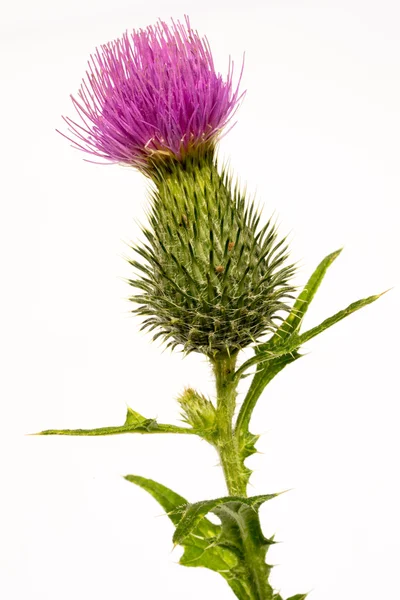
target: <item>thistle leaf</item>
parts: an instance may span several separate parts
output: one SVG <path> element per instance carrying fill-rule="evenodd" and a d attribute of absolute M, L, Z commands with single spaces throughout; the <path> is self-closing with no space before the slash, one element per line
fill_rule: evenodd
<path fill-rule="evenodd" d="M 216 542 L 221 534 L 221 526 L 215 525 L 204 516 L 192 530 L 191 534 L 185 539 L 183 544 L 184 552 L 179 561 L 181 565 L 191 567 L 204 567 L 221 574 L 226 580 L 239 600 L 247 600 L 255 598 L 251 593 L 251 586 L 243 577 L 243 573 L 238 568 L 239 560 L 230 549 L 217 545 Z M 171 521 L 177 526 L 182 517 L 182 513 L 187 505 L 188 501 L 165 486 L 150 479 L 134 475 L 127 475 L 125 479 L 143 488 L 163 507 Z"/>
<path fill-rule="evenodd" d="M 163 485 L 153 480 L 136 475 L 127 475 L 123 478 L 139 486 L 153 496 L 166 512 L 169 517 L 174 524 L 177 525 L 181 519 L 183 510 L 187 504 L 187 500 L 170 489 Z M 210 532 L 214 534 L 215 530 Z"/>
<path fill-rule="evenodd" d="M 142 434 L 157 433 L 174 433 L 197 434 L 197 431 L 191 428 L 181 427 L 169 424 L 163 424 L 159 423 L 154 419 L 145 418 L 137 412 L 128 407 L 125 423 L 121 426 L 105 427 L 90 429 L 71 429 L 57 430 L 55 429 L 43 431 L 34 435 L 57 435 L 80 436 L 95 436 L 112 435 L 126 433 L 138 433 Z"/>
<path fill-rule="evenodd" d="M 278 600 L 268 582 L 271 567 L 264 561 L 269 546 L 275 542 L 263 535 L 259 521 L 258 510 L 262 503 L 279 494 L 261 495 L 248 498 L 226 497 L 189 504 L 185 499 L 168 488 L 152 480 L 133 475 L 126 475 L 127 480 L 140 486 L 152 495 L 164 509 L 171 520 L 177 527 L 174 537 L 175 543 L 183 546 L 184 552 L 179 563 L 185 566 L 200 566 L 208 568 L 221 574 L 226 580 L 239 600 L 258 600 L 262 597 Z M 221 519 L 221 525 L 215 525 L 206 518 L 207 512 L 213 512 Z"/>
<path fill-rule="evenodd" d="M 188 537 L 199 522 L 210 512 L 214 512 L 220 506 L 232 502 L 238 502 L 248 506 L 254 509 L 258 509 L 261 504 L 277 496 L 279 494 L 272 494 L 268 495 L 261 495 L 248 498 L 234 497 L 233 496 L 220 498 L 211 500 L 202 501 L 192 504 L 187 504 L 184 512 L 174 534 L 173 538 L 174 544 L 181 544 Z"/>
<path fill-rule="evenodd" d="M 239 367 L 235 374 L 235 378 L 240 378 L 244 372 L 254 365 L 260 366 L 258 373 L 266 362 L 265 369 L 269 369 L 269 364 L 282 358 L 288 355 L 295 354 L 302 344 L 308 341 L 317 335 L 351 314 L 376 300 L 386 293 L 385 292 L 356 301 L 334 315 L 326 319 L 319 325 L 300 335 L 296 332 L 292 333 L 286 341 L 272 349 L 271 346 L 263 345 L 263 349 L 259 346 L 255 348 L 256 356 L 249 359 Z"/>
<path fill-rule="evenodd" d="M 316 293 L 328 269 L 341 252 L 342 248 L 324 257 L 307 282 L 302 291 L 296 300 L 294 305 L 285 321 L 281 325 L 272 338 L 265 344 L 261 345 L 257 348 L 261 351 L 268 348 L 272 345 L 280 344 L 300 329 L 301 324 L 310 304 Z"/>
<path fill-rule="evenodd" d="M 272 598 L 273 590 L 268 581 L 270 573 L 272 567 L 265 562 L 267 550 L 274 542 L 263 535 L 259 520 L 258 509 L 264 500 L 258 501 L 252 506 L 243 498 L 237 500 L 233 498 L 216 506 L 212 511 L 220 518 L 222 530 L 217 543 L 221 546 L 229 549 L 234 552 L 238 559 L 237 571 L 243 573 L 242 578 L 249 584 L 250 592 L 249 598 L 255 599 L 264 598 Z"/>
<path fill-rule="evenodd" d="M 334 315 L 326 319 L 320 324 L 307 331 L 299 336 L 298 341 L 302 344 L 308 341 L 356 311 L 379 299 L 386 291 L 380 294 L 373 295 L 364 299 L 359 300 L 351 304 L 346 308 L 340 311 Z"/>
<path fill-rule="evenodd" d="M 255 356 L 248 360 L 238 369 L 237 376 L 242 377 L 248 368 L 259 363 L 279 358 L 290 352 L 290 348 L 287 348 L 289 339 L 293 343 L 295 334 L 299 331 L 300 326 L 309 306 L 317 291 L 329 267 L 343 250 L 339 249 L 324 258 L 315 270 L 307 282 L 286 319 L 280 326 L 272 337 L 266 343 L 260 344 L 255 347 Z M 300 345 L 292 344 L 292 350 L 297 350 Z"/>
<path fill-rule="evenodd" d="M 255 349 L 255 355 L 240 366 L 235 375 L 239 379 L 252 366 L 257 365 L 257 369 L 238 415 L 235 432 L 240 444 L 249 433 L 248 429 L 252 413 L 259 398 L 268 383 L 286 366 L 301 357 L 299 350 L 303 344 L 341 320 L 378 299 L 382 294 L 375 295 L 357 301 L 325 320 L 320 324 L 301 334 L 299 332 L 303 318 L 328 268 L 340 253 L 340 249 L 325 258 L 318 266 L 308 281 L 295 303 L 293 308 L 287 318 L 268 342 L 258 345 Z M 247 458 L 242 454 L 242 460 Z"/>

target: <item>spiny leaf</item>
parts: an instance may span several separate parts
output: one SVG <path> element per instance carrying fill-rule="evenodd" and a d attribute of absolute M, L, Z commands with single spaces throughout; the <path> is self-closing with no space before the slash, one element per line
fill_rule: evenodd
<path fill-rule="evenodd" d="M 272 567 L 265 562 L 266 553 L 273 540 L 265 537 L 262 532 L 258 514 L 258 505 L 250 506 L 243 498 L 239 500 L 231 499 L 215 507 L 213 511 L 221 520 L 222 532 L 218 539 L 218 545 L 230 549 L 237 557 L 243 573 L 243 578 L 251 584 L 251 594 L 249 598 L 257 599 L 262 598 L 272 598 L 273 590 L 268 581 L 270 573 Z"/>
<path fill-rule="evenodd" d="M 380 298 L 386 291 L 380 294 L 373 295 L 364 299 L 359 300 L 351 304 L 346 308 L 325 320 L 317 326 L 300 335 L 299 338 L 300 345 L 306 342 L 346 317 Z"/>
<path fill-rule="evenodd" d="M 252 412 L 259 398 L 268 383 L 287 365 L 300 358 L 299 349 L 303 344 L 354 312 L 378 299 L 382 294 L 372 296 L 356 301 L 315 327 L 304 333 L 298 334 L 304 316 L 328 268 L 339 254 L 340 249 L 325 258 L 316 269 L 298 298 L 290 314 L 271 339 L 267 342 L 256 347 L 254 356 L 240 366 L 235 375 L 236 379 L 242 377 L 250 367 L 257 365 L 257 369 L 242 405 L 236 422 L 235 433 L 239 441 L 243 445 L 242 437 L 247 435 Z M 242 461 L 246 458 L 243 454 Z"/>
<path fill-rule="evenodd" d="M 281 343 L 300 328 L 303 319 L 307 311 L 309 306 L 317 291 L 329 267 L 340 254 L 342 250 L 341 248 L 325 257 L 317 267 L 302 290 L 288 316 L 278 329 L 272 338 L 264 345 L 259 346 L 259 350 L 262 350 L 264 346 L 276 345 Z"/>
<path fill-rule="evenodd" d="M 139 486 L 145 490 L 157 500 L 157 501 L 164 509 L 173 523 L 177 525 L 181 519 L 182 513 L 178 512 L 180 507 L 182 507 L 182 511 L 187 504 L 187 500 L 167 487 L 153 480 L 137 475 L 128 475 L 123 478 Z"/>
<path fill-rule="evenodd" d="M 180 560 L 181 565 L 195 567 L 204 567 L 219 573 L 224 577 L 239 600 L 253 599 L 249 583 L 241 577 L 241 570 L 238 566 L 238 559 L 229 549 L 217 546 L 215 543 L 221 532 L 221 527 L 212 523 L 205 516 L 194 528 L 190 536 L 186 538 L 183 544 L 184 552 Z M 165 486 L 150 479 L 134 475 L 128 475 L 124 478 L 141 487 L 153 496 L 164 509 L 172 522 L 177 525 L 182 517 L 182 512 L 188 504 L 187 500 Z"/>
<path fill-rule="evenodd" d="M 197 525 L 205 516 L 208 512 L 213 512 L 215 508 L 228 502 L 238 502 L 257 510 L 262 503 L 277 496 L 279 494 L 272 494 L 268 495 L 263 495 L 246 498 L 230 496 L 211 500 L 202 501 L 192 504 L 187 505 L 173 537 L 174 544 L 181 544 L 192 532 Z"/>
<path fill-rule="evenodd" d="M 310 304 L 316 293 L 329 267 L 342 251 L 342 248 L 325 257 L 314 271 L 298 297 L 286 320 L 282 323 L 275 333 L 266 343 L 255 346 L 255 356 L 246 361 L 238 370 L 237 375 L 240 378 L 251 366 L 280 357 L 289 352 L 286 341 L 293 340 L 292 335 L 297 333 Z M 292 350 L 296 350 L 299 346 L 294 346 Z"/>
<path fill-rule="evenodd" d="M 238 378 L 253 365 L 258 365 L 262 368 L 264 363 L 266 363 L 265 368 L 268 369 L 269 367 L 268 363 L 272 362 L 292 353 L 296 353 L 300 346 L 317 335 L 351 314 L 376 300 L 386 293 L 386 291 L 380 294 L 373 295 L 364 299 L 358 300 L 339 312 L 323 321 L 321 324 L 300 335 L 295 332 L 284 342 L 278 345 L 274 348 L 269 347 L 261 350 L 259 345 L 256 349 L 257 354 L 243 363 L 235 373 L 235 377 Z"/>
<path fill-rule="evenodd" d="M 236 381 L 246 376 L 245 372 L 253 366 L 258 366 L 258 373 L 265 363 L 271 363 L 276 360 L 278 360 L 287 355 L 297 350 L 300 344 L 298 335 L 294 334 L 292 336 L 285 345 L 280 346 L 273 350 L 269 349 L 261 351 L 256 347 L 255 349 L 256 355 L 246 361 L 236 370 L 235 375 Z"/>
<path fill-rule="evenodd" d="M 268 383 L 286 366 L 301 356 L 298 351 L 302 345 L 349 315 L 375 301 L 382 296 L 385 292 L 355 302 L 339 312 L 323 321 L 322 323 L 302 334 L 293 333 L 281 346 L 277 346 L 272 350 L 270 349 L 258 352 L 257 356 L 245 362 L 236 372 L 236 376 L 240 376 L 247 369 L 254 364 L 258 364 L 258 368 L 255 374 L 239 413 L 236 428 L 238 432 L 243 426 L 248 427 L 252 411 L 258 399 Z"/>
<path fill-rule="evenodd" d="M 143 434 L 156 433 L 173 433 L 198 434 L 197 430 L 177 426 L 169 424 L 163 424 L 159 423 L 154 419 L 149 419 L 144 417 L 132 409 L 128 407 L 125 423 L 121 426 L 94 428 L 96 429 L 71 429 L 57 430 L 55 429 L 43 431 L 35 435 L 58 435 L 81 436 L 95 436 L 112 435 L 126 433 L 139 433 Z"/>

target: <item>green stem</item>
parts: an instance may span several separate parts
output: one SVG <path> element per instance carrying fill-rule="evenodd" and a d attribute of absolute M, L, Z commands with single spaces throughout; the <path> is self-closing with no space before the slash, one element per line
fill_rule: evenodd
<path fill-rule="evenodd" d="M 216 380 L 217 402 L 217 434 L 215 444 L 219 454 L 228 490 L 231 496 L 248 497 L 246 492 L 248 477 L 241 455 L 238 436 L 234 433 L 233 420 L 236 404 L 236 391 L 238 380 L 235 375 L 236 356 L 226 356 L 212 361 Z M 242 557 L 247 572 L 248 588 L 248 600 L 272 600 L 273 594 L 272 588 L 268 582 L 269 568 L 265 562 L 265 554 L 266 550 L 259 520 L 258 512 L 251 509 L 250 519 L 239 518 L 235 512 L 232 513 L 232 523 L 237 521 L 238 535 L 241 540 L 242 548 Z M 226 505 L 224 511 L 230 510 Z M 259 535 L 254 534 L 259 531 Z"/>
<path fill-rule="evenodd" d="M 296 359 L 297 355 L 288 353 L 271 362 L 268 367 L 264 367 L 261 371 L 256 372 L 251 383 L 237 418 L 235 429 L 235 435 L 239 438 L 243 435 L 247 434 L 249 430 L 249 426 L 253 411 L 259 398 L 267 385 L 285 366 Z"/>
<path fill-rule="evenodd" d="M 217 432 L 216 445 L 220 458 L 229 494 L 235 496 L 246 497 L 246 479 L 244 471 L 244 467 L 240 457 L 238 441 L 234 435 L 233 428 L 233 418 L 236 405 L 236 396 L 237 380 L 235 376 L 236 355 L 232 356 L 226 356 L 216 359 L 212 362 L 216 380 L 217 402 Z"/>

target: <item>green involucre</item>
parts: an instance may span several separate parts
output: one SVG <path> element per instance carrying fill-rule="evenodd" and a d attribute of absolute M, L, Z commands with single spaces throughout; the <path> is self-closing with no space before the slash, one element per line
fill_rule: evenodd
<path fill-rule="evenodd" d="M 134 312 L 146 317 L 142 327 L 156 331 L 154 338 L 162 337 L 171 348 L 181 344 L 185 352 L 197 351 L 214 358 L 222 354 L 233 354 L 256 341 L 266 333 L 276 329 L 275 320 L 278 312 L 287 310 L 286 302 L 293 290 L 289 282 L 295 267 L 286 265 L 287 247 L 284 239 L 279 240 L 275 226 L 270 222 L 260 228 L 260 215 L 253 202 L 246 200 L 227 172 L 219 173 L 212 150 L 202 155 L 188 157 L 184 162 L 164 161 L 151 173 L 155 185 L 151 195 L 152 207 L 149 217 L 149 227 L 144 230 L 147 242 L 134 248 L 142 259 L 129 261 L 141 274 L 129 283 L 142 292 L 130 299 L 140 305 Z"/>

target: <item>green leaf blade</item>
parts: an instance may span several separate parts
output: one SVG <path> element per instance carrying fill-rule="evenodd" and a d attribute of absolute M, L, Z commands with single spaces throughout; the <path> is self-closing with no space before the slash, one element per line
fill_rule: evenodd
<path fill-rule="evenodd" d="M 310 277 L 297 299 L 289 315 L 279 328 L 271 339 L 266 344 L 259 346 L 260 350 L 269 348 L 272 346 L 283 344 L 292 334 L 298 331 L 309 306 L 322 282 L 328 269 L 334 261 L 340 255 L 342 248 L 326 256 L 320 263 Z"/>
<path fill-rule="evenodd" d="M 253 598 L 249 584 L 241 578 L 241 570 L 237 572 L 238 560 L 232 551 L 215 543 L 220 535 L 221 529 L 220 525 L 215 525 L 205 517 L 198 522 L 185 539 L 182 545 L 184 550 L 179 562 L 182 566 L 207 568 L 218 573 L 223 576 L 239 600 L 248 600 Z M 165 486 L 150 479 L 135 475 L 127 475 L 124 479 L 139 486 L 150 494 L 164 509 L 167 515 L 174 524 L 178 525 L 186 508 L 189 504 L 186 499 Z"/>
<path fill-rule="evenodd" d="M 247 498 L 229 496 L 190 504 L 181 496 L 159 483 L 136 475 L 127 475 L 126 479 L 150 493 L 167 512 L 167 515 L 177 527 L 178 535 L 174 537 L 175 541 L 183 546 L 184 551 L 179 564 L 194 567 L 205 567 L 218 573 L 223 576 L 239 600 L 256 600 L 273 597 L 273 590 L 267 581 L 271 568 L 265 561 L 266 551 L 274 540 L 265 538 L 261 530 L 258 513 L 261 504 L 277 496 L 278 494 L 261 495 Z M 221 520 L 221 525 L 215 525 L 206 518 L 206 514 L 212 510 Z"/>
<path fill-rule="evenodd" d="M 299 332 L 304 316 L 322 281 L 329 267 L 338 256 L 342 250 L 337 250 L 323 259 L 309 279 L 296 301 L 289 315 L 269 341 L 263 344 L 259 344 L 255 349 L 255 355 L 240 366 L 236 373 L 237 378 L 244 376 L 245 371 L 257 364 L 257 368 L 241 408 L 239 412 L 235 428 L 235 433 L 239 440 L 248 433 L 252 413 L 258 400 L 268 383 L 287 365 L 301 357 L 299 350 L 301 345 L 351 314 L 378 299 L 382 294 L 374 295 L 351 304 L 345 309 L 330 317 L 317 326 L 304 333 L 300 334 Z"/>
<path fill-rule="evenodd" d="M 235 558 L 229 552 L 212 546 L 213 540 L 218 536 L 220 528 L 212 523 L 207 519 L 204 519 L 200 526 L 195 528 L 193 532 L 195 534 L 183 545 L 184 551 L 179 562 L 181 565 L 191 567 L 204 567 L 217 572 L 228 572 L 237 562 Z M 135 475 L 126 475 L 126 480 L 137 485 L 149 493 L 162 507 L 171 521 L 176 526 L 180 522 L 183 513 L 188 503 L 186 499 L 173 491 L 169 488 L 153 480 Z"/>
<path fill-rule="evenodd" d="M 46 430 L 33 435 L 53 435 L 76 436 L 95 436 L 114 435 L 128 433 L 150 434 L 161 433 L 198 434 L 193 428 L 181 427 L 169 424 L 163 424 L 159 423 L 154 419 L 145 418 L 137 412 L 128 407 L 125 423 L 121 426 L 103 427 L 91 429 L 64 429 L 60 430 L 56 429 Z"/>
<path fill-rule="evenodd" d="M 303 344 L 353 313 L 374 302 L 387 292 L 384 292 L 380 294 L 370 296 L 352 303 L 349 306 L 323 321 L 323 322 L 304 333 L 299 336 L 298 340 L 300 344 Z"/>
<path fill-rule="evenodd" d="M 237 371 L 237 378 L 242 377 L 245 372 L 253 365 L 257 365 L 259 372 L 263 367 L 262 363 L 268 363 L 283 356 L 290 351 L 287 347 L 293 337 L 299 330 L 304 317 L 328 269 L 341 252 L 342 248 L 325 257 L 320 263 L 312 274 L 301 292 L 297 298 L 293 307 L 288 316 L 275 333 L 268 341 L 255 347 L 255 356 L 246 361 Z M 264 369 L 269 369 L 269 364 L 264 364 Z"/>
<path fill-rule="evenodd" d="M 201 501 L 193 504 L 188 504 L 176 529 L 173 539 L 175 544 L 182 544 L 187 537 L 191 534 L 194 529 L 204 518 L 210 512 L 214 512 L 216 508 L 229 502 L 235 501 L 248 506 L 256 510 L 265 502 L 276 497 L 279 494 L 271 494 L 267 495 L 263 495 L 246 498 L 230 496 L 205 501 Z"/>
<path fill-rule="evenodd" d="M 174 492 L 169 488 L 153 480 L 137 475 L 126 475 L 124 478 L 128 481 L 140 487 L 149 493 L 162 507 L 166 512 L 172 522 L 177 525 L 181 519 L 182 513 L 178 511 L 181 506 L 183 511 L 188 502 L 185 498 Z"/>

